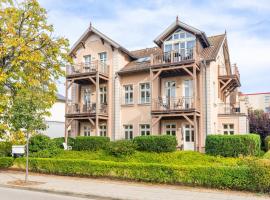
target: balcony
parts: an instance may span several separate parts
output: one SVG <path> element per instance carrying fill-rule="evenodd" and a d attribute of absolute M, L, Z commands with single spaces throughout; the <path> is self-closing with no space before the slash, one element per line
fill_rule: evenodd
<path fill-rule="evenodd" d="M 99 72 L 107 76 L 109 75 L 109 67 L 107 64 L 97 60 L 96 60 L 89 63 L 80 63 L 72 65 L 67 66 L 66 69 L 66 75 L 69 76 L 90 74 L 94 74 L 97 72 Z"/>
<path fill-rule="evenodd" d="M 178 51 L 160 52 L 162 53 L 153 54 L 151 57 L 151 63 L 152 65 L 169 64 L 174 64 L 183 62 L 188 61 L 194 61 L 195 57 L 195 53 L 194 52 L 195 48 L 191 48 L 189 49 L 185 49 Z"/>
<path fill-rule="evenodd" d="M 227 103 L 220 103 L 218 106 L 218 114 L 223 115 L 227 115 L 240 114 L 240 108 L 239 106 L 235 106 L 231 104 Z"/>
<path fill-rule="evenodd" d="M 177 112 L 194 110 L 194 104 L 193 97 L 188 97 L 185 96 L 181 97 L 169 97 L 171 98 L 166 97 L 164 98 L 160 97 L 152 100 L 152 113 L 170 113 Z"/>
<path fill-rule="evenodd" d="M 96 103 L 84 104 L 74 103 L 70 102 L 68 103 L 67 104 L 66 115 L 69 116 L 89 116 L 97 114 L 106 115 L 108 114 L 107 104 L 102 104 L 99 106 L 99 110 L 98 108 L 97 110 Z"/>

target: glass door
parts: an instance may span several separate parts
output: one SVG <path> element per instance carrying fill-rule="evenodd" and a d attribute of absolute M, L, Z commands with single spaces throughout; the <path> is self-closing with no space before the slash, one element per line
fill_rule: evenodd
<path fill-rule="evenodd" d="M 194 127 L 191 125 L 188 124 L 184 125 L 184 150 L 194 150 L 194 140 L 195 142 Z"/>
<path fill-rule="evenodd" d="M 165 84 L 165 92 L 166 98 L 165 96 L 165 101 L 168 107 L 169 109 L 172 104 L 170 103 L 175 99 L 176 95 L 176 82 L 174 81 L 167 81 Z"/>
<path fill-rule="evenodd" d="M 185 80 L 184 83 L 184 103 L 185 109 L 188 109 L 192 107 L 192 103 L 193 91 L 193 80 Z"/>

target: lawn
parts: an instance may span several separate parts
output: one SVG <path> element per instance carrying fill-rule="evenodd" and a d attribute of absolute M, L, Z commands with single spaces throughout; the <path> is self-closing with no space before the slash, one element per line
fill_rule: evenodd
<path fill-rule="evenodd" d="M 142 152 L 136 151 L 133 155 L 129 156 L 119 157 L 121 158 L 108 155 L 105 151 L 101 150 L 96 152 L 92 151 L 62 151 L 56 156 L 53 158 L 62 159 L 77 159 L 90 160 L 113 161 L 117 162 L 140 163 L 155 163 L 159 164 L 182 165 L 201 165 L 224 166 L 236 166 L 240 164 L 242 159 L 238 158 L 227 158 L 215 156 L 211 156 L 204 154 L 196 152 L 190 151 L 178 151 L 167 153 Z"/>

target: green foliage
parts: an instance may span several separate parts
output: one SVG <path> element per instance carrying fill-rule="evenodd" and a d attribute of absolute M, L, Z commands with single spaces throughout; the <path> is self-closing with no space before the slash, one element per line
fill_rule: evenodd
<path fill-rule="evenodd" d="M 233 189 L 254 191 L 265 192 L 269 192 L 270 167 L 269 162 L 263 160 L 263 162 L 254 160 L 248 161 L 246 165 L 232 166 L 214 166 L 205 164 L 203 165 L 179 165 L 156 163 L 133 163 L 121 162 L 79 159 L 75 160 L 71 159 L 40 159 L 30 159 L 30 167 L 31 171 L 38 172 L 62 175 L 81 176 L 107 177 L 132 180 L 149 182 L 192 185 L 204 186 L 209 187 L 225 189 Z M 25 160 L 21 158 L 15 160 L 15 165 L 20 168 L 25 168 Z"/>
<path fill-rule="evenodd" d="M 36 152 L 30 153 L 29 157 L 30 155 L 30 157 L 41 158 L 50 158 L 55 157 L 60 154 L 61 151 L 64 151 L 58 148 L 50 148 L 48 149 L 43 150 Z"/>
<path fill-rule="evenodd" d="M 260 136 L 255 134 L 249 134 L 245 135 L 208 135 L 206 139 L 206 153 L 212 155 L 218 155 L 228 157 L 237 157 L 241 155 L 245 156 L 254 155 L 258 155 L 260 152 L 260 146 L 261 142 L 260 140 Z"/>
<path fill-rule="evenodd" d="M 152 135 L 150 136 L 139 136 L 134 138 L 133 140 L 136 145 L 137 145 L 137 149 L 140 151 L 157 152 L 171 152 L 176 150 L 177 142 L 176 138 L 175 136 L 163 135 Z"/>
<path fill-rule="evenodd" d="M 264 141 L 265 143 L 265 149 L 266 151 L 270 150 L 270 136 L 267 136 Z"/>
<path fill-rule="evenodd" d="M 107 149 L 107 151 L 110 155 L 118 157 L 131 155 L 135 152 L 136 148 L 135 144 L 132 141 L 128 140 L 117 140 L 119 141 L 114 141 L 109 143 Z"/>
<path fill-rule="evenodd" d="M 82 151 L 95 151 L 101 149 L 105 149 L 105 148 L 108 144 L 110 141 L 111 140 L 107 137 L 95 136 L 84 137 L 86 136 L 79 136 L 75 138 L 74 145 L 73 149 L 75 150 Z"/>
<path fill-rule="evenodd" d="M 268 159 L 270 159 L 270 151 L 268 151 L 264 154 L 263 158 Z"/>
<path fill-rule="evenodd" d="M 4 157 L 11 156 L 12 146 L 13 145 L 9 142 L 0 142 L 0 157 Z"/>
<path fill-rule="evenodd" d="M 52 140 L 56 145 L 58 147 L 62 149 L 63 149 L 63 143 L 65 142 L 65 138 L 64 137 L 60 137 L 58 138 L 53 138 Z M 73 148 L 75 140 L 74 138 L 70 137 L 68 137 L 68 146 L 72 146 L 72 148 Z"/>
<path fill-rule="evenodd" d="M 11 157 L 0 157 L 0 169 L 8 168 L 12 166 L 13 164 L 14 159 Z"/>
<path fill-rule="evenodd" d="M 53 141 L 52 143 L 52 141 L 48 136 L 40 134 L 36 134 L 38 135 L 32 136 L 29 140 L 29 152 L 32 153 L 41 151 L 46 150 L 53 150 L 57 148 L 57 147 Z"/>

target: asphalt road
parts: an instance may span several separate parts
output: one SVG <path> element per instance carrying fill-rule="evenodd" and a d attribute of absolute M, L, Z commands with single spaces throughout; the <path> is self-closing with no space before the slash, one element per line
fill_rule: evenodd
<path fill-rule="evenodd" d="M 85 198 L 81 198 L 65 196 L 54 194 L 45 193 L 41 192 L 31 191 L 16 189 L 4 188 L 0 188 L 0 200 L 85 200 Z M 89 200 L 93 200 L 95 199 L 91 199 Z"/>

